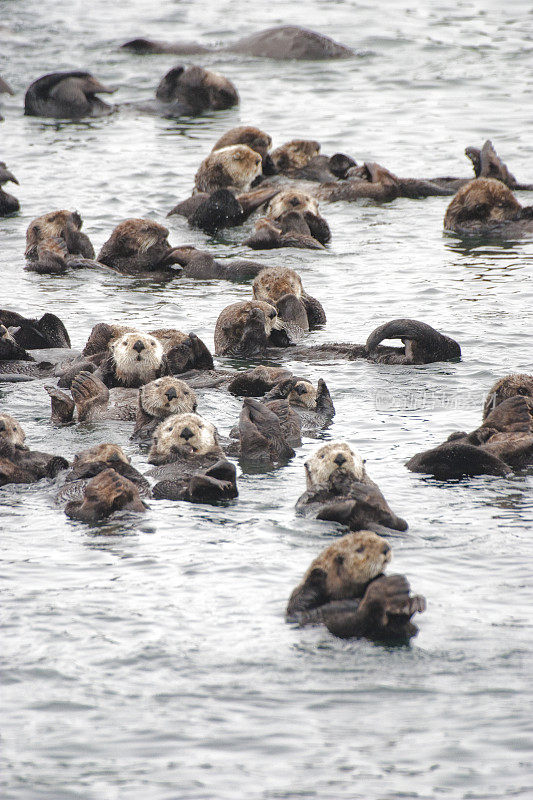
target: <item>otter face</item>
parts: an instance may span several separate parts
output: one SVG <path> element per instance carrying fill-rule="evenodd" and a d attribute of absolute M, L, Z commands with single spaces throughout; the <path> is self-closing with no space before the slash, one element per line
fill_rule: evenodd
<path fill-rule="evenodd" d="M 272 140 L 270 136 L 259 129 L 251 126 L 240 126 L 232 129 L 225 134 L 217 141 L 212 150 L 213 151 L 219 150 L 225 147 L 240 144 L 246 145 L 259 154 L 264 161 L 272 145 Z"/>
<path fill-rule="evenodd" d="M 345 474 L 351 476 L 357 481 L 364 481 L 366 474 L 363 461 L 359 455 L 353 452 L 345 442 L 333 442 L 323 446 L 317 451 L 305 462 L 306 478 L 308 491 L 314 488 L 319 484 L 327 483 L 333 474 Z"/>
<path fill-rule="evenodd" d="M 73 466 L 78 467 L 86 463 L 99 462 L 109 463 L 111 467 L 112 465 L 120 462 L 127 464 L 131 463 L 129 459 L 126 455 L 121 447 L 115 444 L 107 443 L 103 443 L 87 449 L 77 454 L 74 459 Z"/>
<path fill-rule="evenodd" d="M 303 290 L 302 282 L 300 276 L 292 269 L 280 267 L 275 267 L 262 270 L 253 282 L 253 292 L 255 300 L 261 300 L 267 302 L 276 302 L 281 297 L 286 294 L 293 294 L 300 300 Z"/>
<path fill-rule="evenodd" d="M 130 382 L 134 379 L 146 383 L 154 379 L 156 372 L 160 369 L 164 353 L 162 343 L 152 335 L 136 332 L 124 334 L 112 343 L 110 347 L 116 366 L 116 377 L 123 382 Z"/>
<path fill-rule="evenodd" d="M 516 199 L 509 188 L 499 181 L 492 179 L 480 178 L 472 181 L 461 188 L 452 200 L 446 212 L 444 220 L 444 229 L 453 230 L 457 227 L 471 227 L 496 225 L 500 223 L 519 219 L 522 207 Z"/>
<path fill-rule="evenodd" d="M 132 273 L 138 270 L 152 270 L 158 268 L 165 268 L 176 262 L 175 252 L 168 241 L 168 229 L 152 220 L 138 219 L 133 218 L 124 221 L 116 226 L 110 237 L 101 249 L 98 258 L 100 262 L 119 270 L 125 270 Z"/>
<path fill-rule="evenodd" d="M 214 151 L 202 162 L 195 178 L 195 186 L 198 191 L 212 192 L 219 188 L 234 187 L 240 191 L 246 191 L 256 177 L 260 175 L 262 170 L 262 160 L 259 154 L 246 145 L 234 145 Z"/>
<path fill-rule="evenodd" d="M 326 572 L 326 589 L 329 600 L 343 599 L 357 596 L 361 586 L 372 580 L 382 573 L 392 556 L 390 547 L 387 541 L 373 532 L 369 531 L 361 531 L 347 534 L 324 550 L 312 564 L 309 570 L 322 569 Z"/>
<path fill-rule="evenodd" d="M 320 144 L 313 140 L 292 140 L 273 151 L 272 158 L 277 168 L 281 171 L 287 171 L 293 169 L 300 169 L 306 166 L 310 160 L 319 154 L 320 150 Z"/>
<path fill-rule="evenodd" d="M 317 390 L 308 380 L 300 380 L 295 385 L 288 396 L 288 399 L 291 404 L 314 410 L 316 408 L 317 396 Z"/>
<path fill-rule="evenodd" d="M 492 410 L 505 400 L 518 395 L 524 396 L 533 400 L 533 376 L 526 374 L 511 374 L 500 379 L 494 384 L 489 392 L 484 405 L 483 415 L 484 420 Z"/>
<path fill-rule="evenodd" d="M 208 422 L 198 415 L 193 413 L 185 413 L 171 416 L 159 425 L 153 435 L 151 448 L 148 455 L 149 462 L 153 464 L 160 464 L 174 460 L 177 455 L 187 456 L 202 456 L 214 451 L 220 450 L 217 432 L 215 426 Z"/>
<path fill-rule="evenodd" d="M 307 212 L 319 216 L 319 206 L 317 200 L 313 197 L 303 192 L 291 189 L 280 192 L 272 199 L 267 208 L 266 216 L 275 220 L 279 219 L 284 213 L 296 211 L 303 215 Z"/>
<path fill-rule="evenodd" d="M 17 420 L 7 413 L 0 413 L 0 440 L 4 441 L 11 445 L 17 446 L 22 446 L 26 437 L 24 432 Z"/>
<path fill-rule="evenodd" d="M 256 346 L 264 349 L 267 340 L 273 330 L 284 330 L 284 325 L 278 317 L 276 308 L 268 303 L 263 301 L 252 300 L 236 303 L 226 307 L 220 314 L 215 327 L 215 350 L 218 355 L 251 355 L 256 353 Z"/>
<path fill-rule="evenodd" d="M 197 407 L 197 398 L 193 390 L 184 382 L 172 376 L 165 376 L 142 386 L 140 390 L 139 398 L 141 409 L 148 415 L 159 419 L 163 419 L 171 415 L 195 412 Z"/>

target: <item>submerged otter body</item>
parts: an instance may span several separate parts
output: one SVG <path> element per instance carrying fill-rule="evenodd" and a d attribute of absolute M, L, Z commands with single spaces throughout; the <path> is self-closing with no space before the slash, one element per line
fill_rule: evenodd
<path fill-rule="evenodd" d="M 17 179 L 7 167 L 6 162 L 0 162 L 0 217 L 6 216 L 15 213 L 20 210 L 20 205 L 17 199 L 12 195 L 4 191 L 2 187 L 6 182 L 12 182 L 18 185 L 19 183 Z M 0 120 L 2 119 L 0 115 Z"/>
<path fill-rule="evenodd" d="M 293 189 L 286 189 L 279 192 L 271 201 L 266 211 L 266 216 L 258 221 L 254 233 L 243 242 L 254 249 L 268 249 L 287 246 L 314 249 L 320 249 L 331 240 L 331 232 L 326 221 L 319 213 L 317 200 L 306 193 Z"/>
<path fill-rule="evenodd" d="M 211 52 L 217 49 L 261 58 L 305 60 L 320 60 L 332 58 L 350 58 L 356 55 L 355 51 L 323 35 L 302 27 L 288 25 L 270 28 L 240 39 L 228 46 L 220 48 L 210 48 L 195 43 L 185 42 L 170 43 L 153 41 L 145 39 L 136 39 L 128 42 L 121 46 L 140 54 L 155 53 L 190 54 Z"/>
<path fill-rule="evenodd" d="M 292 326 L 299 328 L 304 332 L 325 324 L 326 316 L 323 308 L 319 301 L 307 294 L 304 290 L 300 276 L 295 271 L 285 267 L 275 267 L 264 269 L 255 279 L 253 285 L 254 299 L 262 300 L 276 306 L 279 316 L 293 334 Z"/>
<path fill-rule="evenodd" d="M 499 181 L 491 178 L 479 178 L 470 182 L 459 190 L 447 208 L 444 219 L 444 229 L 462 235 L 529 236 L 533 235 L 533 206 L 522 207 L 509 188 Z"/>
<path fill-rule="evenodd" d="M 82 71 L 50 73 L 34 81 L 29 87 L 25 96 L 25 115 L 45 117 L 77 119 L 111 114 L 114 108 L 103 101 L 96 95 L 102 93 L 111 93 L 116 90 L 107 87 L 102 84 L 89 73 Z"/>
<path fill-rule="evenodd" d="M 291 594 L 286 611 L 287 619 L 303 625 L 312 624 L 325 624 L 330 632 L 342 638 L 365 636 L 369 638 L 390 642 L 408 642 L 419 630 L 411 621 L 412 616 L 425 610 L 425 599 L 420 596 L 411 596 L 409 584 L 403 575 L 383 576 L 383 570 L 391 558 L 390 547 L 386 541 L 371 531 L 365 530 L 345 535 L 324 550 L 310 565 L 302 581 Z"/>
<path fill-rule="evenodd" d="M 118 474 L 132 482 L 136 487 L 142 497 L 151 497 L 149 481 L 130 464 L 130 460 L 119 445 L 105 443 L 90 448 L 79 453 L 75 457 L 71 469 L 64 475 L 64 482 L 56 496 L 56 502 L 74 501 L 83 502 L 85 489 L 92 478 L 108 469 L 113 469 Z"/>
<path fill-rule="evenodd" d="M 0 487 L 10 483 L 23 484 L 33 483 L 43 478 L 55 478 L 59 472 L 69 467 L 68 461 L 63 457 L 38 451 L 33 451 L 22 444 L 15 443 L 20 434 L 15 430 L 7 437 L 0 436 Z"/>

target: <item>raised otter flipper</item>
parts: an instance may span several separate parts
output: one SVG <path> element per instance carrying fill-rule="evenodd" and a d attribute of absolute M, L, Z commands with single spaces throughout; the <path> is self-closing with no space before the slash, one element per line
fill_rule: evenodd
<path fill-rule="evenodd" d="M 75 408 L 75 403 L 66 393 L 55 387 L 49 386 L 44 386 L 51 399 L 51 421 L 55 423 L 67 423 L 72 421 Z"/>
<path fill-rule="evenodd" d="M 240 456 L 244 460 L 264 463 L 269 462 L 276 464 L 286 462 L 295 455 L 294 449 L 288 445 L 281 428 L 280 421 L 277 415 L 262 403 L 251 398 L 245 398 L 239 421 Z"/>
<path fill-rule="evenodd" d="M 192 369 L 196 369 L 209 370 L 214 368 L 213 357 L 205 344 L 195 333 L 191 332 L 184 340 L 169 350 L 165 355 L 168 370 L 170 374 L 179 374 Z"/>
<path fill-rule="evenodd" d="M 47 312 L 39 320 L 26 318 L 17 313 L 0 308 L 0 321 L 6 328 L 17 327 L 16 331 L 12 332 L 15 340 L 20 346 L 26 349 L 57 348 L 70 348 L 71 344 L 67 330 L 61 320 L 54 314 Z"/>
<path fill-rule="evenodd" d="M 84 421 L 91 416 L 97 406 L 106 407 L 109 400 L 109 389 L 97 376 L 90 372 L 86 371 L 80 371 L 74 378 L 71 385 L 71 391 L 78 413 L 78 417 L 79 421 Z"/>
<path fill-rule="evenodd" d="M 406 319 L 396 319 L 378 327 L 369 336 L 366 343 L 366 348 L 369 358 L 380 363 L 399 364 L 421 364 L 460 359 L 461 351 L 459 344 L 452 339 L 442 334 L 427 324 L 416 320 Z M 388 347 L 378 347 L 383 340 L 401 338 L 405 345 L 403 349 Z"/>
<path fill-rule="evenodd" d="M 138 489 L 131 481 L 118 474 L 115 470 L 110 468 L 103 471 L 90 480 L 85 489 L 83 502 L 71 501 L 65 506 L 65 514 L 70 518 L 89 523 L 94 523 L 106 518 L 116 511 L 123 510 L 145 513 L 147 507 L 140 498 Z"/>

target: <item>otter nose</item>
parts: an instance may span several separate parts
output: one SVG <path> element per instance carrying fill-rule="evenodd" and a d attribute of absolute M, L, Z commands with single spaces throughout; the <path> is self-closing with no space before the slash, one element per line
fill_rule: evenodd
<path fill-rule="evenodd" d="M 382 551 L 385 555 L 389 553 L 391 548 L 390 547 L 387 543 L 385 543 L 382 548 Z"/>
<path fill-rule="evenodd" d="M 299 205 L 300 203 L 299 199 L 295 197 L 293 197 L 289 202 L 291 203 L 289 204 L 295 207 Z"/>
<path fill-rule="evenodd" d="M 185 439 L 187 441 L 194 436 L 194 434 L 190 429 L 189 427 L 185 427 L 180 433 L 180 437 Z"/>
<path fill-rule="evenodd" d="M 169 401 L 176 398 L 177 396 L 176 388 L 172 387 L 165 392 L 165 395 Z"/>
<path fill-rule="evenodd" d="M 133 349 L 139 353 L 140 354 L 145 348 L 145 346 L 141 340 L 137 340 L 133 346 Z"/>
<path fill-rule="evenodd" d="M 347 460 L 345 456 L 343 454 L 339 453 L 334 460 L 334 464 L 335 462 L 339 467 L 343 465 L 346 461 Z"/>

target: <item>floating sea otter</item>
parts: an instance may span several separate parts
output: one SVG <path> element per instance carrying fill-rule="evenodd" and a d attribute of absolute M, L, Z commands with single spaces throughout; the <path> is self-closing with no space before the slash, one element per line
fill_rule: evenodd
<path fill-rule="evenodd" d="M 146 112 L 158 114 L 168 118 L 183 116 L 196 116 L 207 110 L 220 110 L 230 108 L 239 102 L 238 94 L 234 85 L 222 75 L 198 66 L 193 66 L 186 68 L 182 65 L 178 65 L 167 72 L 160 82 L 156 91 L 156 99 L 152 101 L 136 103 L 135 106 Z"/>
<path fill-rule="evenodd" d="M 64 272 L 69 268 L 95 267 L 96 263 L 94 259 L 94 249 L 87 235 L 80 230 L 83 224 L 81 216 L 77 211 L 59 210 L 44 215 L 33 220 L 28 227 L 26 234 L 26 245 L 25 256 L 28 262 L 26 269 L 40 273 L 59 274 Z"/>
<path fill-rule="evenodd" d="M 78 119 L 89 116 L 93 117 L 111 114 L 114 108 L 101 100 L 97 95 L 103 93 L 112 93 L 116 90 L 102 84 L 88 72 L 80 71 L 50 73 L 34 81 L 29 87 L 25 96 L 25 115 L 59 118 Z"/>
<path fill-rule="evenodd" d="M 506 237 L 529 236 L 533 235 L 533 206 L 522 207 L 509 188 L 499 181 L 491 178 L 479 178 L 468 183 L 459 190 L 447 208 L 444 220 L 444 229 L 463 235 L 493 235 Z"/>
<path fill-rule="evenodd" d="M 72 519 L 92 524 L 107 518 L 117 511 L 126 511 L 138 513 L 144 513 L 147 509 L 147 505 L 141 500 L 138 489 L 135 484 L 112 469 L 105 469 L 89 481 L 85 488 L 82 500 L 75 500 L 68 502 L 65 508 L 65 514 Z"/>
<path fill-rule="evenodd" d="M 229 355 L 239 357 L 251 357 L 264 355 L 269 345 L 280 346 L 288 346 L 290 342 L 283 323 L 278 317 L 277 310 L 274 306 L 266 302 L 253 300 L 237 302 L 226 307 L 218 317 L 214 334 L 215 351 L 217 355 Z"/>
<path fill-rule="evenodd" d="M 410 621 L 413 615 L 424 611 L 426 607 L 425 599 L 420 596 L 412 596 L 406 578 L 400 575 L 384 576 L 382 572 L 391 559 L 391 551 L 387 541 L 373 532 L 364 530 L 356 533 L 350 533 L 337 540 L 323 551 L 310 565 L 302 581 L 291 594 L 286 611 L 288 621 L 295 621 L 301 625 L 316 624 L 325 624 L 330 632 L 342 638 L 365 637 L 381 641 L 403 643 L 408 641 L 418 633 L 418 628 Z"/>
<path fill-rule="evenodd" d="M 296 339 L 302 333 L 316 328 L 326 323 L 326 316 L 323 308 L 319 301 L 307 294 L 304 290 L 300 276 L 292 269 L 285 267 L 271 267 L 261 271 L 254 281 L 253 286 L 254 299 L 267 302 L 276 307 L 280 318 L 289 332 Z"/>
<path fill-rule="evenodd" d="M 482 425 L 470 434 L 459 432 L 451 434 L 447 441 L 433 449 L 416 454 L 405 464 L 411 471 L 429 474 L 441 480 L 486 474 L 507 475 L 512 473 L 512 468 L 520 468 L 533 464 L 533 376 L 516 374 L 501 379 L 492 387 L 485 403 Z"/>
<path fill-rule="evenodd" d="M 305 463 L 307 490 L 297 501 L 296 508 L 300 513 L 322 520 L 335 521 L 346 525 L 352 530 L 370 529 L 386 527 L 396 530 L 405 531 L 408 526 L 405 520 L 396 516 L 387 503 L 375 482 L 371 480 L 365 470 L 364 463 L 358 454 L 353 452 L 347 444 L 342 442 L 332 442 L 320 448 Z"/>
<path fill-rule="evenodd" d="M 168 242 L 168 229 L 152 220 L 136 219 L 128 219 L 116 226 L 110 237 L 101 249 L 98 255 L 98 261 L 126 275 L 153 277 L 166 276 L 178 274 L 182 271 L 174 266 L 180 262 L 177 252 Z"/>
<path fill-rule="evenodd" d="M 0 218 L 15 213 L 20 209 L 20 205 L 18 201 L 14 196 L 9 194 L 2 189 L 3 185 L 8 182 L 12 182 L 18 185 L 19 183 L 17 179 L 7 167 L 5 162 L 0 162 Z"/>
<path fill-rule="evenodd" d="M 4 414 L 0 415 L 0 487 L 10 483 L 27 484 L 35 482 L 43 478 L 54 478 L 63 470 L 69 467 L 68 461 L 62 457 L 38 451 L 32 451 L 24 444 L 25 434 L 18 422 L 9 415 Z"/>
<path fill-rule="evenodd" d="M 255 249 L 269 249 L 279 247 L 292 246 L 313 249 L 320 249 L 331 240 L 331 235 L 329 227 L 326 221 L 319 213 L 318 204 L 315 198 L 306 193 L 293 189 L 284 189 L 274 196 L 266 210 L 266 216 L 258 221 L 254 233 L 242 243 Z"/>
<path fill-rule="evenodd" d="M 212 48 L 189 42 L 166 43 L 140 38 L 129 41 L 121 46 L 140 54 L 166 53 L 181 54 L 194 54 L 218 51 L 232 52 L 255 57 L 276 59 L 315 60 L 333 58 L 349 58 L 357 55 L 355 51 L 327 37 L 310 30 L 296 26 L 277 26 L 240 39 L 231 46 Z"/>

